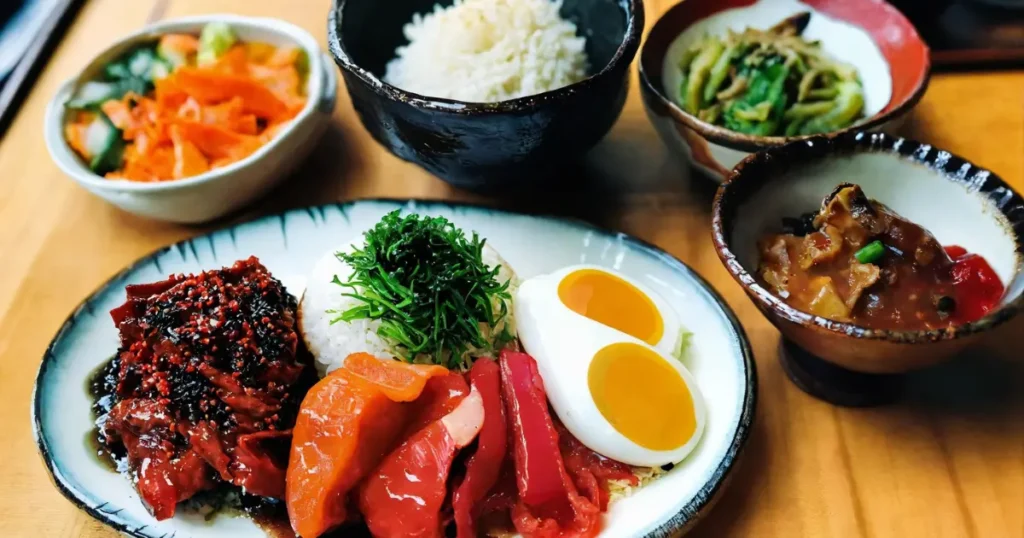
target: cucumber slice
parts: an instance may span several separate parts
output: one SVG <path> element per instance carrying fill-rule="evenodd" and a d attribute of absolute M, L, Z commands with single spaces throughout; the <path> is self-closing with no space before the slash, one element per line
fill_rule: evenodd
<path fill-rule="evenodd" d="M 165 78 L 170 75 L 173 70 L 172 64 L 162 58 L 156 57 L 153 63 L 148 78 L 153 81 Z"/>
<path fill-rule="evenodd" d="M 121 167 L 125 145 L 121 131 L 115 127 L 108 117 L 101 112 L 89 126 L 85 136 L 85 145 L 86 149 L 92 157 L 89 165 L 91 170 L 98 175 L 104 175 Z"/>
<path fill-rule="evenodd" d="M 90 81 L 82 85 L 71 99 L 66 104 L 67 108 L 74 109 L 81 109 L 96 108 L 104 102 L 110 99 L 116 99 L 123 95 L 119 88 L 120 83 L 113 83 Z"/>
<path fill-rule="evenodd" d="M 126 65 L 121 62 L 114 62 L 107 64 L 104 68 L 104 74 L 107 80 L 112 81 L 116 81 L 130 77 L 131 73 Z"/>
<path fill-rule="evenodd" d="M 211 22 L 204 26 L 200 35 L 197 63 L 201 65 L 213 63 L 238 41 L 230 26 L 222 22 Z"/>
<path fill-rule="evenodd" d="M 127 93 L 131 92 L 143 96 L 153 88 L 150 82 L 141 78 L 132 77 L 119 81 L 117 84 L 117 94 L 112 98 L 119 99 Z"/>
<path fill-rule="evenodd" d="M 128 58 L 126 63 L 128 71 L 135 77 L 142 78 L 148 78 L 152 69 L 153 65 L 156 60 L 156 54 L 152 49 L 146 48 L 140 48 L 131 54 Z"/>

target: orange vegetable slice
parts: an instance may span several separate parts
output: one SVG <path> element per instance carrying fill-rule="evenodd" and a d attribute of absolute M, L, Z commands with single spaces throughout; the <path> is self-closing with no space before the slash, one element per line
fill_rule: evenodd
<path fill-rule="evenodd" d="M 170 126 L 170 135 L 173 142 L 175 161 L 173 172 L 173 177 L 177 179 L 194 176 L 207 172 L 210 168 L 209 162 L 194 144 L 182 137 L 180 129 L 177 125 Z"/>
<path fill-rule="evenodd" d="M 66 123 L 64 130 L 65 137 L 72 149 L 78 153 L 82 157 L 87 160 L 92 158 L 85 144 L 86 134 L 88 127 L 88 123 L 76 123 Z"/>
<path fill-rule="evenodd" d="M 264 64 L 276 52 L 277 47 L 268 43 L 258 42 L 248 42 L 244 44 L 249 62 L 256 64 Z"/>
<path fill-rule="evenodd" d="M 160 39 L 158 47 L 162 50 L 169 50 L 180 54 L 184 56 L 198 52 L 199 41 L 197 37 L 187 34 L 165 34 Z"/>
<path fill-rule="evenodd" d="M 123 131 L 123 136 L 125 140 L 130 140 L 134 139 L 136 131 L 140 128 L 141 124 L 129 106 L 126 99 L 122 100 L 109 100 L 103 103 L 100 107 L 104 114 L 108 117 L 115 127 Z"/>
<path fill-rule="evenodd" d="M 251 76 L 273 92 L 275 96 L 285 104 L 290 112 L 294 109 L 301 110 L 307 100 L 300 93 L 300 78 L 297 71 L 294 67 L 271 67 L 255 65 L 251 67 Z"/>
<path fill-rule="evenodd" d="M 300 55 L 300 51 L 297 47 L 285 46 L 276 48 L 270 56 L 265 60 L 264 64 L 271 67 L 295 67 Z"/>
<path fill-rule="evenodd" d="M 237 96 L 243 100 L 243 111 L 268 119 L 274 120 L 285 115 L 289 108 L 267 87 L 247 77 L 219 72 L 212 70 L 187 67 L 182 67 L 175 71 L 173 77 L 176 85 L 203 104 L 211 104 L 227 100 Z"/>
<path fill-rule="evenodd" d="M 154 81 L 155 89 L 155 99 L 160 110 L 167 111 L 174 110 L 180 107 L 189 99 L 189 95 L 176 84 L 175 84 L 173 75 Z"/>
<path fill-rule="evenodd" d="M 228 159 L 232 161 L 243 159 L 258 149 L 262 144 L 259 138 L 236 133 L 219 126 L 184 120 L 178 120 L 173 123 L 178 129 L 182 138 L 190 141 L 208 158 L 212 160 Z"/>
<path fill-rule="evenodd" d="M 239 75 L 247 75 L 249 71 L 249 64 L 247 51 L 244 45 L 235 45 L 218 58 L 213 68 L 227 73 Z"/>

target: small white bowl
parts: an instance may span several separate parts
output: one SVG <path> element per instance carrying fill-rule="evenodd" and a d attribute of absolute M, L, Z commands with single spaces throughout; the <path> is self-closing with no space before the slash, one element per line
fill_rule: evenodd
<path fill-rule="evenodd" d="M 335 68 L 309 33 L 294 25 L 276 19 L 244 17 L 231 15 L 205 15 L 164 21 L 147 27 L 120 40 L 100 54 L 78 75 L 63 84 L 47 107 L 44 122 L 44 136 L 51 156 L 62 171 L 90 192 L 128 212 L 153 219 L 183 223 L 197 223 L 211 220 L 237 210 L 265 194 L 306 157 L 329 123 L 337 97 L 337 77 Z M 107 179 L 92 172 L 75 153 L 65 139 L 63 129 L 68 116 L 65 104 L 81 83 L 97 78 L 104 63 L 118 57 L 138 44 L 168 33 L 198 34 L 204 25 L 214 21 L 226 22 L 242 41 L 259 41 L 277 45 L 294 45 L 303 49 L 311 63 L 306 87 L 307 103 L 301 112 L 272 140 L 248 157 L 232 164 L 189 178 L 154 183 Z"/>

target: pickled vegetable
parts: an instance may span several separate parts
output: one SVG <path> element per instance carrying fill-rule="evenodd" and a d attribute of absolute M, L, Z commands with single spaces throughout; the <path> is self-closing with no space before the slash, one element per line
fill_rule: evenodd
<path fill-rule="evenodd" d="M 802 13 L 786 19 L 767 30 L 747 29 L 739 33 L 731 31 L 723 38 L 707 37 L 684 51 L 677 64 L 683 76 L 676 101 L 685 111 L 708 123 L 724 126 L 737 132 L 759 136 L 790 136 L 818 134 L 839 130 L 855 123 L 864 113 L 864 93 L 855 68 L 828 57 L 822 50 L 819 42 L 810 42 L 799 37 L 810 20 L 810 13 Z"/>

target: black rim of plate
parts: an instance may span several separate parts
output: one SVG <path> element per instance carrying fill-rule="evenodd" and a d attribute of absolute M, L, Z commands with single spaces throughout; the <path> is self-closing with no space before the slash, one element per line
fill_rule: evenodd
<path fill-rule="evenodd" d="M 607 229 L 581 220 L 549 215 L 524 213 L 495 208 L 481 204 L 412 198 L 363 198 L 349 201 L 295 209 L 232 225 L 230 231 L 245 223 L 273 219 L 283 219 L 287 214 L 302 213 L 312 216 L 312 211 L 332 206 L 345 212 L 350 207 L 364 203 L 378 203 L 393 204 L 400 207 L 411 203 L 415 208 L 437 206 L 451 209 L 464 209 L 547 219 L 595 232 L 627 242 L 638 249 L 679 270 L 694 280 L 710 300 L 719 307 L 736 335 L 742 356 L 745 393 L 735 434 L 723 457 L 707 481 L 689 502 L 667 521 L 648 533 L 646 538 L 663 538 L 688 530 L 704 516 L 727 481 L 748 439 L 753 425 L 757 396 L 757 382 L 756 367 L 749 339 L 734 312 L 712 286 L 698 273 L 685 263 L 657 246 L 628 234 Z M 108 503 L 94 504 L 66 480 L 54 460 L 42 431 L 40 386 L 54 357 L 54 349 L 81 314 L 92 310 L 91 303 L 112 285 L 171 249 L 183 250 L 194 240 L 220 231 L 214 231 L 160 248 L 140 258 L 106 280 L 84 299 L 65 320 L 45 350 L 34 384 L 31 413 L 35 442 L 52 481 L 64 497 L 91 516 L 121 533 L 141 538 L 151 538 L 155 535 L 143 533 L 147 526 L 135 527 L 117 517 L 120 509 L 109 512 L 103 510 Z"/>

